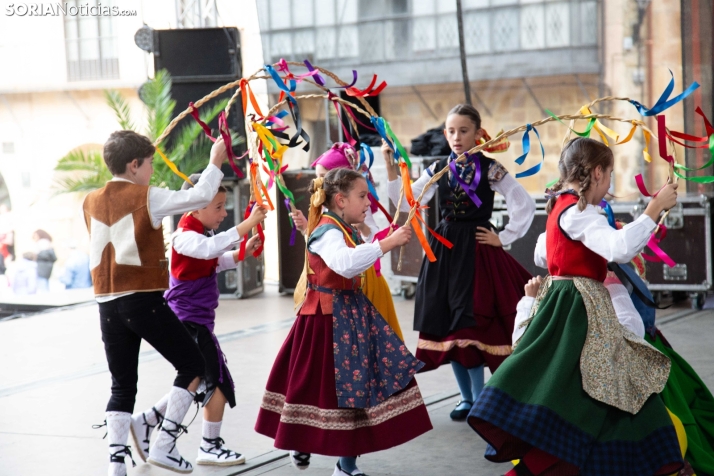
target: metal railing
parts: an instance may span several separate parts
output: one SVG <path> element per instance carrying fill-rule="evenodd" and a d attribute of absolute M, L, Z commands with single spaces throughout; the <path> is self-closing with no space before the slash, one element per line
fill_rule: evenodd
<path fill-rule="evenodd" d="M 329 26 L 276 29 L 261 32 L 266 60 L 275 61 L 281 58 L 299 60 L 310 58 L 326 66 L 348 62 L 359 64 L 458 57 L 457 19 L 454 12 L 434 15 L 400 15 Z M 544 1 L 467 10 L 464 11 L 465 47 L 467 55 L 493 55 L 505 52 L 542 50 L 596 45 L 599 18 L 596 0 L 568 0 L 564 1 Z"/>

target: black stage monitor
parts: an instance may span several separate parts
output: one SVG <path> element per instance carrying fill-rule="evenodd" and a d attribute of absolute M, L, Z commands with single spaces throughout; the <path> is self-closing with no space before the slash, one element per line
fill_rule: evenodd
<path fill-rule="evenodd" d="M 204 81 L 208 78 L 218 79 L 231 78 L 241 78 L 241 67 L 239 41 L 239 33 L 237 28 L 232 27 L 217 28 L 154 30 L 154 36 L 153 49 L 155 70 L 166 69 L 172 76 L 174 82 L 193 81 Z"/>

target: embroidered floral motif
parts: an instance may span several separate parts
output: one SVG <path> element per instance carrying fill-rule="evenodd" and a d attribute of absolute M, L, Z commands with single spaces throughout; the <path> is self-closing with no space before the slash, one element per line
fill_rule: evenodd
<path fill-rule="evenodd" d="M 464 348 L 471 346 L 477 347 L 480 351 L 499 356 L 509 355 L 513 352 L 511 346 L 505 345 L 496 346 L 485 344 L 479 341 L 470 339 L 457 339 L 439 342 L 426 340 L 420 338 L 417 344 L 417 348 L 425 350 L 441 352 L 447 352 L 455 347 Z"/>
<path fill-rule="evenodd" d="M 368 409 L 350 408 L 331 410 L 322 409 L 317 406 L 286 403 L 285 396 L 277 393 L 266 391 L 261 404 L 261 408 L 280 414 L 281 423 L 311 426 L 324 430 L 353 430 L 365 427 L 376 426 L 400 415 L 408 412 L 424 404 L 421 394 L 416 386 L 390 398 L 375 406 Z"/>
<path fill-rule="evenodd" d="M 413 378 L 416 371 L 424 365 L 409 352 L 397 335 L 393 333 L 384 319 L 362 293 L 349 291 L 333 293 L 333 316 L 335 317 L 333 329 L 333 345 L 338 406 L 345 408 L 370 408 L 382 402 L 393 394 L 405 388 Z"/>
<path fill-rule="evenodd" d="M 577 277 L 572 280 L 583 298 L 588 318 L 588 332 L 581 355 L 580 364 L 584 389 L 592 398 L 633 414 L 637 413 L 651 395 L 662 391 L 668 379 L 671 363 L 668 358 L 644 340 L 622 326 L 617 319 L 609 293 L 601 282 L 583 277 Z"/>
<path fill-rule="evenodd" d="M 491 184 L 501 181 L 504 176 L 508 173 L 507 169 L 500 163 L 494 160 L 489 168 L 488 172 L 488 176 L 489 184 L 493 185 Z"/>

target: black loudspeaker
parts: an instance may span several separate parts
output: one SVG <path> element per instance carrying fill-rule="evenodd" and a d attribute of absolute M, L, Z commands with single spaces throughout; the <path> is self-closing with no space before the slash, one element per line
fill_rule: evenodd
<path fill-rule="evenodd" d="M 237 28 L 215 28 L 154 30 L 153 54 L 155 70 L 164 69 L 168 70 L 176 82 L 221 80 L 241 77 L 241 63 L 239 33 Z"/>
<path fill-rule="evenodd" d="M 279 252 L 279 291 L 292 293 L 298 282 L 303 269 L 305 256 L 305 240 L 298 230 L 293 247 L 289 243 L 292 230 L 287 209 L 283 204 L 285 198 L 278 188 L 277 195 L 277 209 Z M 303 169 L 301 170 L 287 170 L 283 175 L 286 187 L 294 193 L 297 208 L 303 212 L 306 218 L 308 217 L 310 195 L 308 191 L 309 184 L 315 177 L 315 171 L 311 169 Z"/>
<path fill-rule="evenodd" d="M 172 97 L 176 102 L 176 107 L 174 111 L 174 117 L 187 108 L 190 102 L 195 102 L 215 90 L 226 84 L 229 81 L 218 81 L 216 82 L 203 82 L 173 83 L 172 90 Z M 240 98 L 231 106 L 228 118 L 229 128 L 244 138 L 244 121 Z M 208 108 L 217 101 L 230 98 L 235 91 L 232 89 L 211 100 L 202 109 Z M 228 163 L 224 163 L 221 169 L 224 173 L 224 178 L 229 179 L 238 178 Z M 233 144 L 233 153 L 239 158 L 246 150 L 245 142 Z M 243 174 L 243 178 L 247 177 L 247 159 L 236 160 L 236 164 Z M 218 123 L 215 119 L 208 124 L 212 131 L 214 137 L 218 137 Z M 188 123 L 194 118 L 185 118 L 183 122 Z M 171 133 L 177 132 L 182 128 L 180 126 Z"/>
<path fill-rule="evenodd" d="M 153 30 L 153 44 L 154 66 L 155 70 L 165 69 L 172 75 L 172 97 L 176 102 L 173 118 L 187 108 L 190 102 L 195 102 L 228 83 L 235 81 L 241 77 L 241 64 L 239 31 L 235 28 L 202 28 L 195 29 Z M 244 137 L 244 119 L 237 100 L 230 109 L 228 121 L 229 128 Z M 235 92 L 235 87 L 218 96 L 201 107 L 205 110 L 217 101 L 230 98 Z M 226 180 L 239 178 L 227 162 L 222 168 Z M 246 149 L 245 143 L 233 144 L 233 151 L 236 156 L 242 155 Z M 246 178 L 247 160 L 237 160 L 237 166 Z M 216 138 L 218 126 L 216 118 L 208 124 Z M 180 126 L 171 133 L 169 140 L 181 131 Z"/>
<path fill-rule="evenodd" d="M 375 131 L 357 123 L 357 128 L 361 141 L 368 145 L 377 147 L 381 145 L 381 138 Z M 380 110 L 380 103 L 379 96 L 369 96 L 364 98 L 369 105 L 373 108 L 377 115 L 381 115 Z M 355 97 L 347 95 L 343 90 L 340 94 L 340 98 L 353 104 L 354 104 L 362 109 L 366 109 L 359 100 Z M 368 126 L 372 127 L 372 126 L 368 118 L 359 112 L 355 111 L 355 115 L 359 121 Z M 351 124 L 348 119 L 348 114 L 343 114 L 341 119 L 345 127 L 351 130 Z"/>

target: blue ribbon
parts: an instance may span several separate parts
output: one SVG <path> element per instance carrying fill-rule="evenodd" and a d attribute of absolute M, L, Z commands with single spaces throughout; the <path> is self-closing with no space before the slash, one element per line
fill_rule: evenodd
<path fill-rule="evenodd" d="M 525 132 L 522 138 L 522 144 L 523 154 L 514 161 L 519 165 L 522 165 L 530 151 L 530 140 L 529 135 L 531 130 L 536 134 L 541 148 L 542 158 L 539 163 L 527 170 L 516 174 L 516 178 L 521 178 L 531 176 L 539 172 L 544 161 L 544 149 L 537 129 L 529 123 Z"/>
<path fill-rule="evenodd" d="M 600 203 L 600 207 L 605 211 L 609 225 L 614 228 L 617 229 L 615 221 L 615 218 L 613 210 L 609 203 L 605 200 L 603 199 Z"/>
<path fill-rule="evenodd" d="M 374 159 L 374 155 L 371 149 L 372 148 L 362 142 L 360 145 L 360 166 L 366 162 L 366 157 L 369 156 L 369 163 L 368 168 L 371 169 Z"/>
<path fill-rule="evenodd" d="M 368 186 L 369 192 L 377 201 L 379 201 L 379 197 L 378 196 L 375 188 L 374 185 L 370 179 L 369 174 L 368 172 L 363 172 L 362 174 L 364 177 L 366 181 Z"/>
<path fill-rule="evenodd" d="M 296 98 L 292 97 L 292 93 L 296 90 L 297 82 L 293 79 L 289 79 L 290 87 L 287 86 L 274 68 L 270 65 L 265 65 L 265 69 L 273 79 L 279 89 L 287 93 L 286 96 L 289 101 L 294 104 L 297 104 Z"/>
<path fill-rule="evenodd" d="M 280 119 L 288 115 L 288 111 L 284 110 L 280 110 L 277 114 L 274 114 L 274 116 Z M 271 121 L 266 121 L 266 127 L 269 127 L 274 125 L 275 124 Z"/>
<path fill-rule="evenodd" d="M 631 99 L 629 102 L 634 105 L 642 116 L 653 116 L 659 114 L 684 99 L 700 86 L 697 82 L 693 82 L 686 90 L 677 96 L 671 99 L 669 97 L 674 89 L 675 83 L 672 71 L 669 70 L 670 74 L 672 77 L 669 83 L 653 107 L 649 109 L 637 101 Z"/>
<path fill-rule="evenodd" d="M 384 119 L 380 117 L 376 116 L 371 116 L 370 120 L 372 124 L 375 128 L 377 132 L 380 136 L 389 146 L 395 154 L 395 160 L 399 158 L 399 153 L 389 137 L 388 137 L 384 123 Z"/>

